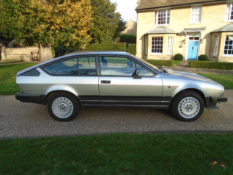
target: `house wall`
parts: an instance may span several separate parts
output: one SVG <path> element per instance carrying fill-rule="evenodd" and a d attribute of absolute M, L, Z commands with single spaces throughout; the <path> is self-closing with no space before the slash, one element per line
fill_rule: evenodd
<path fill-rule="evenodd" d="M 201 23 L 195 24 L 190 23 L 191 13 L 191 6 L 186 7 L 172 8 L 170 10 L 170 25 L 163 25 L 163 26 L 172 30 L 179 33 L 175 36 L 174 41 L 173 56 L 178 53 L 182 53 L 186 59 L 187 57 L 188 49 L 188 42 L 186 36 L 184 32 L 184 28 L 199 28 L 206 27 L 202 34 L 203 41 L 200 45 L 199 51 L 199 55 L 204 54 L 208 55 L 212 59 L 216 59 L 211 56 L 212 44 L 212 36 L 211 32 L 212 32 L 231 23 L 232 21 L 225 21 L 226 5 L 227 3 L 223 2 L 216 4 L 202 5 L 202 18 Z M 137 56 L 145 59 L 144 50 L 143 52 L 144 46 L 143 48 L 144 40 L 143 42 L 144 37 L 143 36 L 149 31 L 158 27 L 154 24 L 155 18 L 155 10 L 144 12 L 138 12 L 137 40 Z M 156 55 L 148 54 L 147 59 L 160 59 L 161 57 L 165 59 L 169 59 L 172 57 L 165 54 L 164 52 L 161 56 Z M 219 56 L 223 59 L 226 59 L 221 55 Z M 152 36 L 149 35 L 149 42 Z M 166 38 L 168 36 L 162 35 Z M 150 46 L 147 48 L 150 50 Z M 183 41 L 186 40 L 186 42 Z"/>
<path fill-rule="evenodd" d="M 31 61 L 36 58 L 32 56 L 38 55 L 39 49 L 38 47 L 26 47 L 24 48 L 4 48 L 4 50 L 2 50 L 2 57 L 1 61 L 10 61 L 14 60 L 12 61 L 18 60 L 27 61 Z"/>

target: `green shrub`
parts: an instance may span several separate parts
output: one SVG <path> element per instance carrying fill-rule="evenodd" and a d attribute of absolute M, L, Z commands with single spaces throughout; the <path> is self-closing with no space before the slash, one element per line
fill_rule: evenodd
<path fill-rule="evenodd" d="M 89 44 L 88 46 L 87 44 L 86 51 L 126 51 L 126 44 Z"/>
<path fill-rule="evenodd" d="M 208 59 L 209 59 L 207 55 L 201 55 L 198 57 L 198 61 L 208 61 Z"/>
<path fill-rule="evenodd" d="M 136 44 L 129 44 L 128 47 L 128 52 L 133 55 L 136 55 Z"/>
<path fill-rule="evenodd" d="M 132 43 L 136 43 L 136 36 L 134 35 L 124 34 L 120 36 L 120 42 Z"/>
<path fill-rule="evenodd" d="M 173 66 L 173 60 L 150 60 L 146 59 L 144 60 L 156 66 L 169 66 L 167 67 Z"/>
<path fill-rule="evenodd" d="M 221 62 L 205 61 L 200 61 L 202 62 L 196 61 L 189 61 L 189 67 L 192 68 L 203 68 L 214 69 L 229 70 L 233 70 L 233 63 Z"/>
<path fill-rule="evenodd" d="M 177 60 L 182 61 L 183 59 L 183 55 L 181 54 L 177 54 L 174 56 L 174 60 Z"/>

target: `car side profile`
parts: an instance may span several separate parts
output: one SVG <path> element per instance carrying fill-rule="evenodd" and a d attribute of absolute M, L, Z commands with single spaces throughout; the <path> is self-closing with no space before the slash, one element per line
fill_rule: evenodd
<path fill-rule="evenodd" d="M 151 107 L 157 109 L 165 109 L 170 110 L 177 119 L 184 121 L 192 121 L 197 119 L 202 115 L 204 108 L 211 109 L 218 109 L 217 103 L 222 102 L 226 102 L 227 98 L 223 96 L 225 87 L 207 78 L 191 73 L 177 72 L 152 65 L 125 52 L 80 52 L 78 53 L 73 53 L 33 66 L 17 73 L 16 83 L 22 91 L 16 94 L 16 99 L 22 102 L 34 103 L 46 105 L 49 113 L 55 120 L 62 121 L 69 121 L 73 119 L 77 116 L 79 110 L 84 107 L 96 106 L 117 107 Z"/>

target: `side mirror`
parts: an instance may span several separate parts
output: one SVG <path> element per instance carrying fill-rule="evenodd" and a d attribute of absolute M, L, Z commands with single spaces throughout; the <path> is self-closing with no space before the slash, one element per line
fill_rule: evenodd
<path fill-rule="evenodd" d="M 139 77 L 140 71 L 141 70 L 135 69 L 135 71 L 132 76 L 133 76 L 134 79 L 141 79 L 140 75 Z"/>

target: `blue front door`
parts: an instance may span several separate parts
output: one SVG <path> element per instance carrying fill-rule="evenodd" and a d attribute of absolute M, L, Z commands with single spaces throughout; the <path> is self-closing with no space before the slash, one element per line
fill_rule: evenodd
<path fill-rule="evenodd" d="M 188 57 L 188 60 L 197 60 L 198 54 L 199 41 L 189 41 Z"/>

